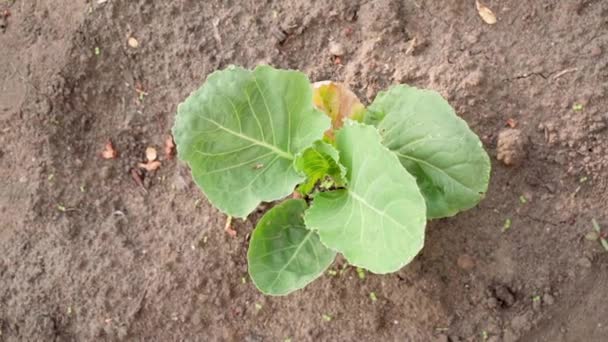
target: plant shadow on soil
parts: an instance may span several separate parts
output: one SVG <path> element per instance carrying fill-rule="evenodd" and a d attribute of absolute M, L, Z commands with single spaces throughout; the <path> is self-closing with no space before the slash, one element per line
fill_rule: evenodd
<path fill-rule="evenodd" d="M 500 19 L 493 27 L 482 22 L 470 1 L 347 1 L 338 3 L 301 1 L 117 1 L 77 3 L 62 1 L 1 2 L 3 31 L 0 41 L 0 75 L 4 81 L 0 97 L 0 340 L 163 340 L 306 341 L 320 340 L 483 341 L 601 341 L 608 333 L 607 256 L 598 243 L 584 240 L 593 217 L 608 229 L 608 128 L 608 3 L 604 1 L 486 1 Z M 394 275 L 358 277 L 353 268 L 324 277 L 288 297 L 263 297 L 246 277 L 247 237 L 262 211 L 235 223 L 236 239 L 223 232 L 225 217 L 210 206 L 192 182 L 188 169 L 173 159 L 163 159 L 160 170 L 145 175 L 144 190 L 134 182 L 129 170 L 143 159 L 146 146 L 162 147 L 178 104 L 214 70 L 233 64 L 251 67 L 261 63 L 304 71 L 314 81 L 330 79 L 346 82 L 366 103 L 390 84 L 407 83 L 440 91 L 483 141 L 493 160 L 492 180 L 486 199 L 476 208 L 452 218 L 429 222 L 424 250 L 415 261 Z M 510 168 L 497 161 L 498 135 L 510 118 L 523 137 L 521 165 Z M 104 161 L 98 154 L 110 138 L 120 157 Z M 345 54 L 337 60 L 328 50 L 330 40 L 341 44 Z M 136 49 L 127 44 L 129 36 L 140 42 Z M 339 259 L 332 268 L 340 271 L 345 262 Z"/>

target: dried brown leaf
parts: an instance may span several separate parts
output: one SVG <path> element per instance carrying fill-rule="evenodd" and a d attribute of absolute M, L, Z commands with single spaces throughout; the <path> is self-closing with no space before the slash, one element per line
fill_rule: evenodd
<path fill-rule="evenodd" d="M 513 119 L 514 118 L 509 118 L 508 120 L 507 118 L 506 125 L 511 128 L 516 128 L 518 124 L 517 120 Z"/>
<path fill-rule="evenodd" d="M 476 7 L 479 14 L 483 21 L 488 24 L 492 25 L 497 23 L 497 19 L 495 15 L 492 10 L 483 4 L 478 0 L 476 0 Z"/>
<path fill-rule="evenodd" d="M 164 150 L 165 156 L 169 159 L 173 158 L 173 157 L 175 153 L 175 144 L 171 135 L 170 135 L 166 138 L 165 143 Z"/>
<path fill-rule="evenodd" d="M 365 108 L 356 95 L 345 85 L 341 83 L 330 81 L 321 81 L 313 84 L 313 103 L 316 108 L 322 111 L 330 117 L 332 121 L 332 128 L 326 132 L 326 136 L 333 140 L 334 136 L 334 130 L 341 128 L 345 119 L 352 119 L 357 121 L 361 121 L 365 112 Z"/>
<path fill-rule="evenodd" d="M 107 159 L 115 159 L 118 155 L 118 153 L 114 147 L 112 141 L 108 140 L 104 146 L 104 149 L 101 154 L 102 158 Z"/>

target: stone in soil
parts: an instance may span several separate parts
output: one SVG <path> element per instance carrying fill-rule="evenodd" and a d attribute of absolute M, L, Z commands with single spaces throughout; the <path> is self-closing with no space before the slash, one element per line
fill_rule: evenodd
<path fill-rule="evenodd" d="M 520 166 L 526 156 L 526 147 L 528 139 L 521 130 L 508 128 L 501 131 L 498 136 L 497 149 L 497 159 L 501 161 L 508 166 Z"/>

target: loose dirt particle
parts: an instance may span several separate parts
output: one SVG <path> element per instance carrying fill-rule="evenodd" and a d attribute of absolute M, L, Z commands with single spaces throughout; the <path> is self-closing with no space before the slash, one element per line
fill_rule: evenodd
<path fill-rule="evenodd" d="M 345 50 L 342 44 L 335 42 L 334 43 L 333 41 L 329 43 L 329 51 L 333 56 L 337 56 L 339 57 L 344 55 L 345 54 Z"/>

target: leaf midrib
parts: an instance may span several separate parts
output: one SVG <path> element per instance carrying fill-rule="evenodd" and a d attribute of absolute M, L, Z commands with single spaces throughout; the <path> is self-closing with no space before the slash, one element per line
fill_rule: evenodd
<path fill-rule="evenodd" d="M 271 284 L 269 287 L 272 288 L 276 285 L 277 282 L 280 278 L 280 276 L 296 257 L 298 254 L 300 250 L 308 241 L 310 237 L 314 232 L 311 230 L 309 230 L 304 238 L 300 244 L 296 249 L 292 255 L 282 268 L 278 271 L 277 270 L 277 275 L 275 279 Z"/>
<path fill-rule="evenodd" d="M 282 150 L 277 147 L 256 139 L 235 131 L 223 126 L 217 122 L 211 119 L 204 117 L 200 117 L 204 120 L 209 122 L 213 124 L 220 129 L 226 132 L 239 138 L 250 142 L 254 144 L 268 149 L 275 153 L 281 157 L 289 160 L 293 160 L 294 158 L 293 154 Z"/>
<path fill-rule="evenodd" d="M 365 206 L 373 211 L 377 214 L 381 216 L 389 218 L 394 224 L 402 229 L 410 238 L 414 238 L 410 231 L 409 231 L 407 227 L 385 212 L 380 210 L 366 201 L 365 199 L 353 191 L 354 190 L 347 189 L 347 193 L 354 199 Z"/>
<path fill-rule="evenodd" d="M 461 181 L 457 179 L 444 170 L 439 167 L 424 160 L 417 158 L 395 151 L 393 151 L 397 156 L 414 161 L 427 166 L 438 171 L 454 181 L 465 188 L 466 189 L 472 192 L 475 192 L 475 190 Z"/>

